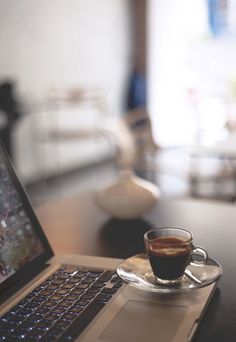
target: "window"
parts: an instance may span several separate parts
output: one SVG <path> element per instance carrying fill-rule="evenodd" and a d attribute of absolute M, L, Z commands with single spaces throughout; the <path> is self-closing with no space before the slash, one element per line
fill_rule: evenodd
<path fill-rule="evenodd" d="M 236 122 L 236 8 L 236 1 L 218 0 L 149 0 L 148 17 L 148 80 L 149 97 L 148 101 L 149 111 L 152 118 L 155 139 L 161 146 L 186 145 L 201 143 L 210 145 L 226 135 L 225 123 L 229 120 Z M 210 12 L 214 4 L 215 12 Z"/>

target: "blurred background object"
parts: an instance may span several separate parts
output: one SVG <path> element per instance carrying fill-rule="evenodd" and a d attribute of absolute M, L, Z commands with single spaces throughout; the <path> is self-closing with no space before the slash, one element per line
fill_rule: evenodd
<path fill-rule="evenodd" d="M 0 85 L 0 138 L 8 153 L 11 158 L 13 158 L 12 143 L 12 132 L 17 121 L 23 113 L 17 100 L 15 92 L 15 86 L 14 82 L 9 80 L 4 80 Z"/>
<path fill-rule="evenodd" d="M 131 167 L 141 176 L 157 184 L 163 196 L 196 196 L 213 199 L 232 200 L 232 194 L 235 190 L 234 161 L 228 159 L 228 152 L 212 161 L 212 149 L 222 141 L 223 145 L 235 133 L 236 113 L 235 81 L 236 77 L 236 3 L 232 0 L 104 0 L 100 1 L 64 0 L 39 1 L 33 0 L 12 1 L 0 0 L 1 31 L 0 83 L 10 80 L 12 96 L 13 119 L 8 122 L 3 114 L 1 118 L 2 138 L 13 159 L 15 166 L 32 195 L 43 200 L 53 197 L 66 196 L 86 188 L 94 189 L 116 178 L 124 164 Z M 197 188 L 191 188 L 197 182 L 204 184 L 204 194 Z M 211 192 L 207 190 L 205 179 L 210 179 Z M 222 186 L 219 195 L 217 181 L 220 177 Z M 207 148 L 207 154 L 201 155 L 202 148 Z M 204 177 L 206 168 L 210 172 Z"/>

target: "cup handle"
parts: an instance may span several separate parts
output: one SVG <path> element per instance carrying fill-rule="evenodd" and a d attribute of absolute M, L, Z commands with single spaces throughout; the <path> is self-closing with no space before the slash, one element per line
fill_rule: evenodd
<path fill-rule="evenodd" d="M 204 248 L 200 247 L 194 247 L 192 252 L 191 259 L 192 259 L 191 262 L 197 265 L 205 265 L 207 262 L 209 257 L 207 252 Z M 201 256 L 201 261 L 200 259 L 199 261 L 199 256 Z M 198 258 L 198 259 L 196 259 L 196 255 Z"/>

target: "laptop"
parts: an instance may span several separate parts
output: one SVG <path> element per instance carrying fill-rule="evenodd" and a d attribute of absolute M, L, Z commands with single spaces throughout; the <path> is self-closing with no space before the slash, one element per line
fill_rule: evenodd
<path fill-rule="evenodd" d="M 142 291 L 122 282 L 116 273 L 116 268 L 121 263 L 120 259 L 107 258 L 77 255 L 68 255 L 60 256 L 54 254 L 25 192 L 3 147 L 0 146 L 0 341 L 72 341 L 91 342 L 96 341 L 105 342 L 121 342 L 186 341 L 190 341 L 194 335 L 200 320 L 215 288 L 215 283 L 207 287 L 184 293 L 168 295 Z"/>

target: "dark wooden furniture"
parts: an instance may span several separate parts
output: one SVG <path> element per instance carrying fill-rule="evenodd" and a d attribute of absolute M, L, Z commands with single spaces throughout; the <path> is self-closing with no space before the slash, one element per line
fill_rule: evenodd
<path fill-rule="evenodd" d="M 98 208 L 95 203 L 93 193 L 83 194 L 77 197 L 52 202 L 38 208 L 37 212 L 46 234 L 53 248 L 56 253 L 75 253 L 124 258 L 144 251 L 143 235 L 146 230 L 155 226 L 173 226 L 187 228 L 193 232 L 195 244 L 203 246 L 208 250 L 211 257 L 221 263 L 223 270 L 223 275 L 219 281 L 216 291 L 200 325 L 195 341 L 199 342 L 210 341 L 236 341 L 236 326 L 235 322 L 236 314 L 236 206 L 232 204 L 226 204 L 215 202 L 206 202 L 198 200 L 160 200 L 155 207 L 141 219 L 126 221 L 112 219 Z"/>

